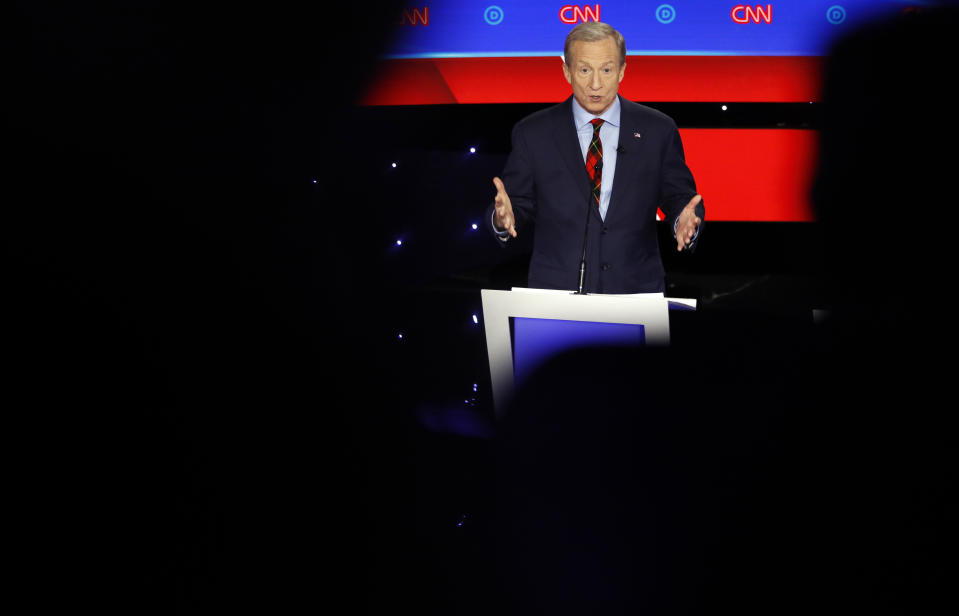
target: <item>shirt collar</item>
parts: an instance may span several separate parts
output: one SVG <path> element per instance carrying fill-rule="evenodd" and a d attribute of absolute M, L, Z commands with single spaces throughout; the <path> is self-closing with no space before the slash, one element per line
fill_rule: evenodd
<path fill-rule="evenodd" d="M 612 105 L 604 112 L 598 116 L 593 115 L 582 107 L 578 102 L 574 96 L 572 99 L 574 124 L 577 130 L 587 124 L 593 119 L 598 117 L 614 126 L 620 126 L 621 106 L 618 94 Z"/>

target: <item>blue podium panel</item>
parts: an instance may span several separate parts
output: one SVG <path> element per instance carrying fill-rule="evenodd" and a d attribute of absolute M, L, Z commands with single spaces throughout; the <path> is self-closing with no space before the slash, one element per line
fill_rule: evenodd
<path fill-rule="evenodd" d="M 641 324 L 628 324 L 513 317 L 513 366 L 514 382 L 518 385 L 522 384 L 539 366 L 551 357 L 566 350 L 590 346 L 640 346 L 645 344 L 645 326 Z"/>

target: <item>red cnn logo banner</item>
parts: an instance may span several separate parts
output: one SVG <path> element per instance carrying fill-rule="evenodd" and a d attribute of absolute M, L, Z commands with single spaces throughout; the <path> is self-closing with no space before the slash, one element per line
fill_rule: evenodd
<path fill-rule="evenodd" d="M 761 20 L 767 24 L 771 23 L 773 17 L 771 4 L 767 4 L 764 9 L 760 4 L 754 7 L 746 5 L 738 5 L 734 7 L 731 12 L 731 17 L 734 22 L 741 24 L 746 24 L 751 21 L 758 24 Z"/>
<path fill-rule="evenodd" d="M 590 19 L 595 22 L 601 21 L 600 15 L 601 5 L 597 4 L 592 7 L 584 5 L 584 6 L 567 5 L 562 7 L 559 12 L 559 18 L 563 23 L 570 24 L 589 21 Z"/>

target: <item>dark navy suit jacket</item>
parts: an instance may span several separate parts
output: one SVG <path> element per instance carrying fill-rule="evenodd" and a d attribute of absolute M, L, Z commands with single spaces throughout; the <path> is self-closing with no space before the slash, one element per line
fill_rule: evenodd
<path fill-rule="evenodd" d="M 605 222 L 594 205 L 590 209 L 585 288 L 586 292 L 615 294 L 664 291 L 664 271 L 659 250 L 655 217 L 658 206 L 666 215 L 665 223 L 671 230 L 678 215 L 696 192 L 695 182 L 685 162 L 683 148 L 675 121 L 660 112 L 620 97 L 621 109 L 619 144 L 621 148 L 616 160 L 615 179 Z M 517 234 L 533 232 L 533 252 L 529 269 L 528 287 L 577 290 L 589 196 L 589 180 L 573 121 L 572 96 L 564 102 L 527 116 L 513 127 L 511 152 L 501 177 L 516 217 Z M 697 216 L 705 218 L 704 204 L 697 206 Z M 489 206 L 485 220 L 492 220 L 493 206 Z M 515 241 L 495 240 L 506 248 Z"/>

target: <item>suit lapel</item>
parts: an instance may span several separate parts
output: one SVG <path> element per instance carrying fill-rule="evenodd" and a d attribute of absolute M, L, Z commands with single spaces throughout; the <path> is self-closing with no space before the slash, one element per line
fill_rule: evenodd
<path fill-rule="evenodd" d="M 614 213 L 619 209 L 626 195 L 630 193 L 633 184 L 636 180 L 640 166 L 643 160 L 646 142 L 634 135 L 644 133 L 643 127 L 639 126 L 637 117 L 632 108 L 633 104 L 620 96 L 621 109 L 619 143 L 624 152 L 617 155 L 615 170 L 615 178 L 605 221 L 609 222 Z"/>
<path fill-rule="evenodd" d="M 572 95 L 567 101 L 559 106 L 558 111 L 554 116 L 554 125 L 553 136 L 556 146 L 569 170 L 576 186 L 578 194 L 581 195 L 581 203 L 586 204 L 589 198 L 589 177 L 587 173 L 572 114 Z M 597 217 L 599 217 L 597 208 L 593 208 Z"/>

